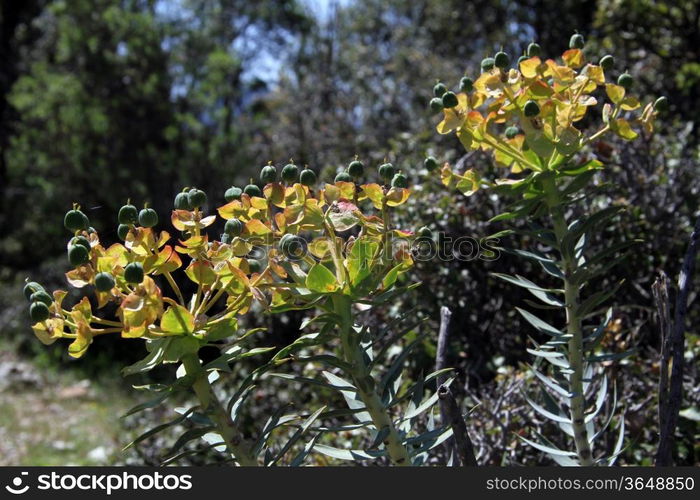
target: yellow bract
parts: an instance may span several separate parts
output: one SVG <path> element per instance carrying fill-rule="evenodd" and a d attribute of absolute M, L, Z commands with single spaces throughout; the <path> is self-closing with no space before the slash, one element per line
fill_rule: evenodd
<path fill-rule="evenodd" d="M 481 150 L 492 155 L 498 165 L 510 169 L 512 174 L 528 175 L 529 171 L 541 172 L 557 165 L 564 165 L 584 148 L 593 136 L 599 137 L 610 130 L 628 141 L 637 137 L 629 117 L 620 114 L 638 110 L 642 106 L 636 97 L 626 95 L 624 87 L 607 82 L 603 69 L 598 65 L 587 63 L 583 51 L 579 49 L 570 49 L 563 53 L 559 62 L 553 59 L 527 58 L 520 62 L 517 69 L 492 69 L 482 73 L 474 83 L 472 93 L 459 95 L 459 106 L 444 110 L 442 119 L 436 128 L 439 134 L 455 133 L 466 150 Z M 479 187 L 479 178 L 473 173 L 457 174 L 448 169 L 442 171 L 442 182 L 467 194 L 473 194 Z M 596 110 L 600 99 L 611 101 L 603 104 L 603 128 L 586 133 L 578 127 L 590 110 Z M 645 130 L 652 132 L 655 112 L 647 105 L 640 121 Z M 517 132 L 504 133 L 509 128 L 515 127 Z"/>
<path fill-rule="evenodd" d="M 85 296 L 71 310 L 63 310 L 61 303 L 67 292 L 56 292 L 49 318 L 33 326 L 36 335 L 45 345 L 63 337 L 70 338 L 69 354 L 74 357 L 83 356 L 95 337 L 109 333 L 121 334 L 124 338 L 156 339 L 173 336 L 170 350 L 163 363 L 178 359 L 181 345 L 193 350 L 202 342 L 226 337 L 238 326 L 234 316 L 247 313 L 255 301 L 264 308 L 304 308 L 313 306 L 323 295 L 339 293 L 365 296 L 388 290 L 412 263 L 408 241 L 415 235 L 388 226 L 388 210 L 405 203 L 410 195 L 409 189 L 388 187 L 373 183 L 358 186 L 351 182 L 336 182 L 315 190 L 298 183 L 290 186 L 270 182 L 263 189 L 264 197 L 252 197 L 243 193 L 240 198 L 217 208 L 218 215 L 228 220 L 237 219 L 242 224 L 225 226 L 230 233 L 218 240 L 206 231 L 217 219 L 199 210 L 172 210 L 171 221 L 179 236 L 173 245 L 169 232 L 135 226 L 130 227 L 124 243 L 103 248 L 97 233 L 83 233 L 90 241 L 90 261 L 66 273 L 67 280 L 75 287 L 94 286 L 96 273 L 108 273 L 115 285 L 107 291 L 95 291 L 98 309 L 110 302 L 117 304 L 117 321 L 94 317 L 89 301 Z M 291 235 L 305 243 L 310 235 L 309 254 L 298 256 L 282 247 L 281 239 Z M 183 254 L 189 259 L 183 273 L 197 288 L 187 300 L 172 273 L 183 266 Z M 125 267 L 139 263 L 145 275 L 140 283 L 126 282 Z M 170 286 L 165 295 L 152 277 L 159 275 L 161 285 Z M 458 100 L 466 113 L 469 98 L 463 94 Z M 362 205 L 375 210 L 375 214 L 363 214 Z M 385 245 L 390 245 L 390 252 L 378 252 Z M 256 248 L 263 250 L 261 256 L 253 255 Z"/>

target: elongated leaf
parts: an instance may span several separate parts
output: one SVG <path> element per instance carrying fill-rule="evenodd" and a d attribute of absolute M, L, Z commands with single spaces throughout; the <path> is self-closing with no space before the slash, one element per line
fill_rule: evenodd
<path fill-rule="evenodd" d="M 577 453 L 565 451 L 551 446 L 547 446 L 530 440 L 516 434 L 517 437 L 531 446 L 552 456 L 575 457 Z"/>
<path fill-rule="evenodd" d="M 552 294 L 535 289 L 530 288 L 528 291 L 544 303 L 555 308 L 561 308 L 565 307 L 565 303 Z"/>
<path fill-rule="evenodd" d="M 438 395 L 437 390 L 433 395 L 428 398 L 415 409 L 411 411 L 406 413 L 401 420 L 403 421 L 407 420 L 411 420 L 429 409 L 437 403 L 438 399 Z M 446 381 L 444 385 L 449 387 L 454 380 L 454 377 L 452 377 Z"/>
<path fill-rule="evenodd" d="M 568 399 L 572 398 L 574 394 L 564 388 L 549 377 L 543 374 L 531 366 L 530 368 L 532 372 L 543 384 L 562 396 Z"/>
<path fill-rule="evenodd" d="M 323 433 L 319 431 L 310 441 L 305 444 L 304 449 L 293 458 L 289 465 L 291 467 L 297 467 L 302 465 L 305 459 L 308 455 L 313 449 L 316 444 L 317 440 L 321 437 Z"/>
<path fill-rule="evenodd" d="M 333 326 L 326 324 L 321 332 L 312 333 L 300 336 L 291 344 L 283 348 L 274 356 L 273 360 L 283 359 L 292 353 L 305 348 L 323 344 L 332 339 L 332 334 Z"/>
<path fill-rule="evenodd" d="M 433 372 L 424 378 L 424 380 L 420 380 L 409 387 L 400 397 L 396 398 L 389 403 L 388 407 L 392 407 L 402 403 L 411 398 L 418 398 L 417 402 L 412 402 L 414 408 L 418 406 L 422 400 L 423 394 L 423 387 L 429 382 L 430 382 L 438 376 L 454 371 L 456 369 L 450 368 L 446 368 Z"/>
<path fill-rule="evenodd" d="M 394 360 L 379 384 L 382 399 L 385 404 L 389 402 L 396 394 L 392 391 L 392 384 L 397 379 L 401 372 L 406 359 L 412 350 L 418 345 L 422 343 L 426 336 L 426 334 L 421 334 L 413 342 L 406 346 L 396 359 Z"/>
<path fill-rule="evenodd" d="M 306 363 L 310 362 L 315 363 L 320 363 L 331 367 L 335 367 L 340 369 L 346 373 L 351 373 L 352 369 L 351 365 L 344 361 L 333 355 L 314 355 L 316 356 L 300 357 L 294 357 L 295 362 L 302 362 Z"/>
<path fill-rule="evenodd" d="M 202 428 L 196 428 L 185 431 L 176 441 L 166 454 L 166 457 L 170 457 L 172 456 L 185 445 L 189 442 L 200 438 L 210 431 L 214 430 L 214 428 L 208 427 Z"/>
<path fill-rule="evenodd" d="M 618 436 L 612 456 L 608 459 L 608 465 L 612 466 L 616 460 L 619 455 L 623 452 L 624 437 L 625 427 L 625 417 L 624 412 L 619 416 L 618 432 Z"/>
<path fill-rule="evenodd" d="M 122 374 L 126 376 L 139 373 L 143 373 L 151 370 L 160 364 L 164 358 L 168 347 L 172 338 L 152 341 L 151 350 L 147 356 L 141 360 L 133 364 L 122 369 Z"/>
<path fill-rule="evenodd" d="M 587 415 L 586 414 L 585 421 L 586 423 L 591 422 L 599 413 L 603 407 L 607 394 L 607 376 L 604 375 L 601 384 L 597 393 L 595 404 L 594 411 Z"/>
<path fill-rule="evenodd" d="M 271 415 L 263 428 L 251 451 L 252 451 L 253 456 L 258 456 L 263 448 L 266 444 L 268 439 L 271 434 L 279 425 L 283 425 L 282 420 L 283 413 L 290 405 L 285 405 L 274 412 L 272 416 Z"/>
<path fill-rule="evenodd" d="M 421 436 L 416 437 L 419 439 L 415 444 L 422 442 L 422 446 L 417 449 L 414 448 L 410 450 L 410 454 L 415 457 L 419 455 L 435 448 L 443 443 L 453 435 L 453 430 L 451 426 L 447 426 L 442 428 L 433 430 Z M 433 434 L 437 432 L 437 436 Z"/>
<path fill-rule="evenodd" d="M 301 425 L 300 427 L 285 444 L 275 457 L 265 461 L 266 465 L 275 465 L 307 432 L 313 424 L 325 410 L 327 406 L 322 406 L 311 414 Z"/>
<path fill-rule="evenodd" d="M 181 423 L 187 419 L 188 414 L 183 414 L 172 420 L 163 424 L 154 427 L 143 433 L 136 438 L 121 449 L 125 451 L 139 443 L 172 426 L 177 425 Z M 190 412 L 194 410 L 191 408 Z"/>
<path fill-rule="evenodd" d="M 565 279 L 564 273 L 560 270 L 558 266 L 553 263 L 541 261 L 538 261 L 546 273 L 552 276 L 561 280 Z"/>
<path fill-rule="evenodd" d="M 226 349 L 222 355 L 204 366 L 204 370 L 219 370 L 227 372 L 231 372 L 229 364 L 235 361 L 262 354 L 267 353 L 276 349 L 275 347 L 260 347 L 251 349 L 247 351 L 243 351 L 239 346 L 233 346 L 233 347 Z"/>
<path fill-rule="evenodd" d="M 225 451 L 226 446 L 223 441 L 219 441 L 206 446 L 204 448 L 191 450 L 187 450 L 161 461 L 160 466 L 166 466 L 172 464 L 185 457 L 190 456 L 204 454 L 212 449 L 216 449 L 217 451 L 221 451 L 222 446 Z"/>
<path fill-rule="evenodd" d="M 613 311 L 612 308 L 608 308 L 604 318 L 601 322 L 595 329 L 592 334 L 584 339 L 584 343 L 588 351 L 595 349 L 599 345 L 603 338 L 608 325 L 612 319 L 612 315 Z"/>
<path fill-rule="evenodd" d="M 606 353 L 593 355 L 586 357 L 585 361 L 591 362 L 612 361 L 616 361 L 627 358 L 634 354 L 638 348 L 634 347 L 619 353 Z"/>
<path fill-rule="evenodd" d="M 535 411 L 539 413 L 546 418 L 558 422 L 570 424 L 571 422 L 570 418 L 563 416 L 559 414 L 555 414 L 547 410 L 533 401 L 526 394 L 524 396 L 526 400 Z"/>
<path fill-rule="evenodd" d="M 324 370 L 322 373 L 326 378 L 334 389 L 340 391 L 350 409 L 356 410 L 365 408 L 365 403 L 358 397 L 357 390 L 352 384 L 332 373 Z M 360 422 L 364 423 L 372 420 L 370 414 L 366 412 L 362 412 L 353 414 L 353 417 Z"/>
<path fill-rule="evenodd" d="M 525 310 L 516 307 L 516 310 L 522 315 L 524 319 L 540 332 L 554 337 L 564 337 L 565 334 L 550 325 L 531 313 Z"/>
<path fill-rule="evenodd" d="M 613 384 L 613 393 L 609 412 L 606 420 L 599 430 L 594 434 L 588 437 L 591 444 L 599 437 L 603 434 L 610 425 L 614 416 L 617 405 L 617 393 L 616 386 L 617 385 Z"/>
<path fill-rule="evenodd" d="M 155 407 L 160 404 L 173 394 L 173 391 L 167 391 L 158 394 L 157 396 L 143 403 L 141 403 L 133 407 L 124 414 L 122 418 L 132 415 L 141 411 Z"/>
<path fill-rule="evenodd" d="M 363 450 L 355 449 L 353 450 L 341 449 L 329 446 L 318 444 L 314 444 L 313 450 L 336 459 L 353 461 L 372 460 L 386 455 L 388 453 L 384 450 Z"/>
<path fill-rule="evenodd" d="M 554 264 L 553 260 L 545 255 L 535 250 L 522 250 L 509 248 L 495 247 L 495 249 L 533 261 Z"/>
<path fill-rule="evenodd" d="M 539 286 L 527 279 L 519 275 L 512 276 L 510 275 L 499 273 L 491 273 L 491 275 L 502 280 L 523 288 L 544 292 L 555 293 L 563 293 L 563 291 L 559 289 L 553 289 L 543 288 Z"/>
<path fill-rule="evenodd" d="M 576 221 L 569 226 L 567 233 L 564 238 L 564 244 L 571 246 L 573 249 L 573 243 L 577 241 L 588 232 L 616 215 L 625 208 L 622 206 L 612 206 L 601 210 L 583 219 Z"/>
<path fill-rule="evenodd" d="M 255 384 L 247 387 L 240 395 L 232 405 L 230 410 L 230 414 L 232 422 L 236 423 L 241 410 L 242 406 L 247 398 L 255 387 Z"/>

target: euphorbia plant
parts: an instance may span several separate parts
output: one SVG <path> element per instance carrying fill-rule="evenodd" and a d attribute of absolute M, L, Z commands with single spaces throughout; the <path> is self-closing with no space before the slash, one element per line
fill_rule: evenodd
<path fill-rule="evenodd" d="M 223 234 L 217 239 L 208 232 L 218 216 L 206 214 L 207 195 L 199 189 L 186 189 L 175 197 L 171 221 L 180 238 L 156 229 L 159 215 L 147 206 L 139 210 L 129 202 L 118 211 L 118 233 L 123 243 L 106 244 L 77 205 L 65 215 L 64 225 L 71 233 L 67 252 L 73 269 L 65 275 L 71 286 L 95 292 L 93 302 L 87 296 L 71 307 L 64 307 L 65 291 L 54 291 L 52 297 L 35 281 L 25 285 L 34 332 L 45 345 L 62 338 L 70 339 L 69 355 L 81 358 L 96 338 L 105 334 L 146 341 L 149 356 L 122 371 L 127 375 L 146 372 L 163 363 L 179 363 L 178 378 L 173 384 L 152 387 L 158 393 L 154 401 L 137 406 L 134 411 L 155 405 L 177 391 L 193 390 L 200 404 L 183 412 L 181 416 L 142 435 L 137 442 L 171 425 L 188 421 L 194 428 L 184 433 L 170 452 L 172 457 L 187 440 L 203 437 L 212 446 L 224 450 L 240 465 L 300 463 L 312 448 L 338 458 L 372 458 L 385 455 L 397 466 L 423 461 L 425 453 L 450 436 L 450 429 L 438 428 L 417 436 L 411 423 L 437 401 L 435 396 L 423 401 L 423 379 L 408 389 L 401 385 L 400 370 L 409 350 L 402 352 L 380 379 L 376 362 L 399 337 L 377 351 L 371 330 L 355 322 L 355 304 L 369 305 L 386 302 L 402 291 L 396 280 L 412 266 L 410 247 L 414 234 L 391 227 L 390 212 L 409 198 L 404 176 L 387 163 L 380 168 L 381 183 L 355 184 L 364 174 L 364 166 L 357 158 L 336 183 L 317 185 L 315 172 L 289 164 L 282 169 L 282 183 L 277 180 L 277 169 L 270 163 L 261 170 L 262 189 L 252 182 L 243 188 L 231 187 L 224 193 L 227 203 L 216 210 L 225 221 Z M 311 381 L 341 391 L 350 409 L 327 411 L 325 406 L 305 415 L 283 415 L 284 407 L 269 419 L 256 439 L 245 436 L 236 422 L 243 401 L 262 376 L 293 361 L 313 362 L 331 367 L 324 374 L 328 382 Z M 273 314 L 295 309 L 315 309 L 321 312 L 303 325 L 320 329 L 281 349 L 270 347 L 245 348 L 258 330 L 239 331 L 238 320 L 254 306 Z M 369 428 L 373 438 L 371 449 L 349 451 L 315 443 L 328 430 L 316 422 L 349 414 L 359 422 L 339 429 Z M 253 356 L 264 359 L 241 383 L 225 405 L 213 385 L 221 375 L 235 370 L 235 362 Z M 220 347 L 222 356 L 203 365 L 198 354 L 203 346 Z M 276 428 L 295 428 L 286 442 L 276 448 L 269 441 Z M 183 273 L 197 288 L 186 298 L 174 274 Z M 284 455 L 312 430 L 315 434 L 294 458 L 287 460 Z M 99 317 L 96 312 L 111 303 L 116 309 L 115 318 Z M 409 404 L 400 420 L 394 417 L 395 410 L 405 401 Z M 320 354 L 305 356 L 311 350 L 323 350 Z M 290 373 L 271 374 L 296 379 Z"/>
<path fill-rule="evenodd" d="M 623 71 L 614 83 L 607 78 L 615 72 L 613 56 L 604 56 L 598 63 L 588 62 L 583 50 L 583 36 L 576 34 L 559 60 L 541 58 L 541 47 L 533 42 L 514 65 L 504 51 L 483 60 L 481 76 L 473 80 L 465 75 L 460 84 L 461 93 L 454 95 L 442 84 L 435 85 L 431 108 L 444 111 L 444 117 L 437 127 L 439 134 L 455 133 L 466 150 L 490 153 L 497 166 L 505 169 L 503 179 L 483 180 L 476 169 L 456 173 L 447 163 L 441 170 L 442 183 L 469 196 L 485 188 L 514 201 L 509 209 L 492 220 L 525 219 L 529 227 L 522 232 L 532 244 L 528 249 L 509 250 L 540 265 L 554 285 L 540 285 L 520 275 L 496 275 L 529 291 L 541 302 L 534 307 L 564 311 L 564 328 L 554 327 L 527 310 L 517 309 L 528 323 L 550 340 L 527 350 L 536 357 L 532 372 L 542 384 L 542 395 L 537 401 L 527 398 L 534 410 L 560 427 L 573 440 L 573 451 L 559 449 L 545 436 L 525 440 L 563 465 L 612 463 L 621 450 L 624 434 L 624 416 L 618 416 L 619 435 L 615 449 L 608 455 L 596 454 L 592 445 L 614 418 L 612 409 L 598 430 L 594 427 L 605 405 L 609 385 L 599 362 L 619 359 L 620 353 L 600 353 L 600 343 L 611 317 L 609 308 L 599 323 L 588 325 L 589 321 L 615 291 L 611 289 L 593 290 L 591 283 L 619 261 L 617 254 L 634 242 L 595 247 L 593 235 L 623 208 L 620 204 L 596 210 L 589 184 L 603 168 L 605 158 L 596 156 L 592 147 L 606 135 L 616 135 L 627 141 L 639 136 L 632 126 L 635 122 L 647 133 L 651 133 L 653 118 L 666 104 L 665 97 L 643 106 L 631 92 L 635 78 Z M 507 229 L 500 236 L 514 232 Z"/>

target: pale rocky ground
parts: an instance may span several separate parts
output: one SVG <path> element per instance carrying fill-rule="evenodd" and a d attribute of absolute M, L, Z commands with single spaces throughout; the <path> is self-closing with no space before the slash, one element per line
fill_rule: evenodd
<path fill-rule="evenodd" d="M 33 364 L 17 358 L 13 353 L 0 351 L 0 466 L 15 465 L 105 465 L 121 461 L 121 453 L 123 425 L 119 417 L 128 409 L 129 404 L 124 395 L 117 390 L 105 392 L 104 388 L 97 389 L 88 379 L 79 380 L 66 373 L 41 373 Z"/>

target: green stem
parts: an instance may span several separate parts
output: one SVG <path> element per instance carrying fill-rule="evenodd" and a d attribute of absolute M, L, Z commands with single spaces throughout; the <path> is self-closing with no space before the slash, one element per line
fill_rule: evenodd
<path fill-rule="evenodd" d="M 232 421 L 214 392 L 206 374 L 202 369 L 200 361 L 197 355 L 193 353 L 183 356 L 182 362 L 188 375 L 195 377 L 193 388 L 203 411 L 207 412 L 214 422 L 225 443 L 228 450 L 235 458 L 241 466 L 258 466 L 257 460 L 253 455 L 248 444 Z"/>
<path fill-rule="evenodd" d="M 564 270 L 564 284 L 567 332 L 569 336 L 568 347 L 568 361 L 572 372 L 569 378 L 569 390 L 572 395 L 569 400 L 570 414 L 576 449 L 580 463 L 584 466 L 590 466 L 594 464 L 590 444 L 588 440 L 585 422 L 585 398 L 583 392 L 583 343 L 582 320 L 579 314 L 580 297 L 578 284 L 572 281 L 571 277 L 578 268 L 578 258 L 561 249 L 562 242 L 567 232 L 567 225 L 561 204 L 557 204 L 552 207 L 552 212 L 555 234 L 560 247 Z"/>
<path fill-rule="evenodd" d="M 410 459 L 407 448 L 402 444 L 401 439 L 386 408 L 375 390 L 375 382 L 365 361 L 363 352 L 358 339 L 354 335 L 351 307 L 352 303 L 349 297 L 341 294 L 334 294 L 333 299 L 334 312 L 340 316 L 340 333 L 345 360 L 352 368 L 351 375 L 359 396 L 363 402 L 378 432 L 388 428 L 388 434 L 384 442 L 393 465 L 406 466 L 411 466 Z"/>

